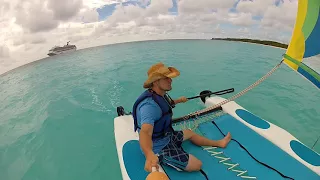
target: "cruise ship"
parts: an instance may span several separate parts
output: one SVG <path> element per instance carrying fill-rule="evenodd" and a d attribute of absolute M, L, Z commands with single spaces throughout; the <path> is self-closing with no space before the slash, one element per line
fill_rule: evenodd
<path fill-rule="evenodd" d="M 52 56 L 64 53 L 73 52 L 71 51 L 76 51 L 77 47 L 74 45 L 69 45 L 70 40 L 69 42 L 68 40 L 67 44 L 62 47 L 60 46 L 55 46 L 50 49 L 48 54 L 46 55 L 51 56 Z"/>

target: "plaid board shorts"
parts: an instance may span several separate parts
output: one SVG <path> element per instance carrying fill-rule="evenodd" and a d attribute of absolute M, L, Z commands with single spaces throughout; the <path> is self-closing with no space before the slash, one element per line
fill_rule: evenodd
<path fill-rule="evenodd" d="M 182 145 L 183 139 L 183 131 L 174 131 L 171 136 L 170 142 L 158 153 L 159 162 L 162 164 L 164 164 L 172 167 L 179 171 L 183 171 L 186 167 L 188 163 L 189 159 L 189 154 L 186 152 L 184 150 L 181 145 Z"/>

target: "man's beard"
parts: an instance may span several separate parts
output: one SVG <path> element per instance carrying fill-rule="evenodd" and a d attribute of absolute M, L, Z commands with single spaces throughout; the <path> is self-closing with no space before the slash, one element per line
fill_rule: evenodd
<path fill-rule="evenodd" d="M 172 87 L 168 88 L 168 89 L 160 87 L 160 89 L 164 91 L 168 91 L 172 90 Z"/>

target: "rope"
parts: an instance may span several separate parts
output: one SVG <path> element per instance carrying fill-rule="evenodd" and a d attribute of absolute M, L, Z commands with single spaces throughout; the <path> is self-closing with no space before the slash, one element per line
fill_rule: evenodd
<path fill-rule="evenodd" d="M 313 150 L 315 146 L 316 145 L 320 138 L 320 137 L 319 135 L 318 139 L 317 139 L 312 147 Z"/>
<path fill-rule="evenodd" d="M 258 179 L 254 176 L 244 175 L 249 173 L 248 172 L 247 170 L 242 170 L 239 163 L 236 163 L 232 162 L 231 158 L 226 156 L 223 152 L 224 151 L 216 151 L 214 150 L 218 148 L 216 147 L 204 147 L 203 145 L 203 150 L 204 150 L 211 154 L 211 156 L 212 156 L 219 160 L 219 164 L 220 163 L 224 165 L 229 167 L 227 169 L 233 172 L 237 173 L 237 176 L 242 178 L 245 179 Z M 219 155 L 221 156 L 218 156 Z"/>
<path fill-rule="evenodd" d="M 225 104 L 238 98 L 246 93 L 250 90 L 257 86 L 258 85 L 262 82 L 268 77 L 272 74 L 279 68 L 283 61 L 283 60 L 278 64 L 274 67 L 274 68 L 261 78 L 251 85 L 242 91 L 226 100 L 221 102 L 217 104 L 202 110 L 197 111 L 189 114 L 183 117 L 183 119 L 187 120 L 188 119 L 192 116 L 196 115 L 197 116 L 208 111 L 215 109 Z"/>

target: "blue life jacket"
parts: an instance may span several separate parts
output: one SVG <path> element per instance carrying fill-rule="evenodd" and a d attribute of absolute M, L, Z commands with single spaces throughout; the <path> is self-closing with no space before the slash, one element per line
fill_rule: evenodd
<path fill-rule="evenodd" d="M 154 140 L 157 139 L 162 138 L 168 133 L 173 131 L 172 124 L 172 109 L 169 105 L 165 98 L 159 95 L 153 91 L 151 90 L 147 90 L 141 94 L 138 98 L 134 104 L 132 113 L 134 120 L 134 130 L 135 132 L 138 128 L 141 129 L 138 125 L 136 111 L 137 108 L 139 103 L 143 101 L 145 98 L 152 97 L 153 100 L 158 104 L 162 111 L 162 115 L 160 119 L 156 120 L 156 122 L 154 123 L 152 139 Z"/>

